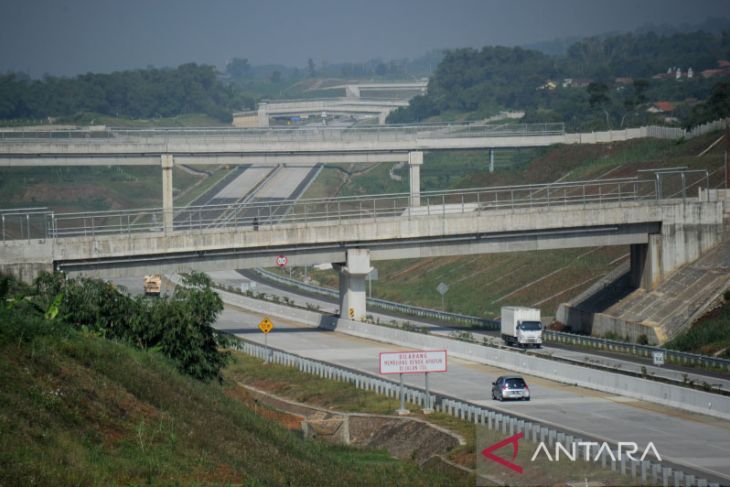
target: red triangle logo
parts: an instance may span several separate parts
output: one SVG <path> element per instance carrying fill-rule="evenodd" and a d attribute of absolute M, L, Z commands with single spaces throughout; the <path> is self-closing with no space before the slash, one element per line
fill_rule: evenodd
<path fill-rule="evenodd" d="M 493 452 L 511 443 L 513 447 L 513 454 L 511 460 L 515 459 L 518 453 L 519 446 L 518 441 L 524 437 L 524 433 L 519 433 L 512 436 L 490 446 L 482 450 L 481 454 L 485 457 L 502 465 L 518 473 L 523 473 L 523 468 L 511 462 L 492 453 Z"/>

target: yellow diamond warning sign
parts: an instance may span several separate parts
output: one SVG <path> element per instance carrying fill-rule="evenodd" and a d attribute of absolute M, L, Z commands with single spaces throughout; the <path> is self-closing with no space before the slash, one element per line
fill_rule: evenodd
<path fill-rule="evenodd" d="M 268 319 L 270 318 L 264 318 L 259 324 L 258 326 L 261 331 L 266 334 L 268 334 L 273 328 L 273 323 Z"/>

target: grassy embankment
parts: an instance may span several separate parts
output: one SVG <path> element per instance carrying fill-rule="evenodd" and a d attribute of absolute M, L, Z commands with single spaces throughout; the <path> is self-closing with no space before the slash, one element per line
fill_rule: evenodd
<path fill-rule="evenodd" d="M 0 208 L 37 207 L 48 207 L 58 212 L 92 211 L 143 208 L 160 208 L 162 196 L 161 169 L 155 166 L 143 167 L 105 166 L 98 167 L 6 168 L 0 168 Z M 224 167 L 212 166 L 201 169 L 211 172 L 210 176 L 192 174 L 178 167 L 174 168 L 173 179 L 176 206 L 185 205 L 208 189 L 228 173 L 228 169 Z"/>
<path fill-rule="evenodd" d="M 441 308 L 441 298 L 435 288 L 441 281 L 451 287 L 445 297 L 445 309 L 486 317 L 498 316 L 501 305 L 523 305 L 540 307 L 545 316 L 553 316 L 558 305 L 576 295 L 629 257 L 627 247 L 601 247 L 590 249 L 573 249 L 472 256 L 376 262 L 380 280 L 373 282 L 373 296 L 401 302 L 435 308 Z M 488 173 L 488 152 L 426 153 L 422 173 L 422 187 L 423 191 L 451 188 L 467 188 L 612 178 L 635 176 L 650 179 L 653 175 L 636 171 L 664 167 L 682 167 L 714 170 L 722 166 L 722 147 L 717 146 L 702 157 L 696 157 L 718 137 L 717 133 L 685 141 L 668 141 L 648 139 L 609 144 L 562 146 L 498 154 L 495 173 Z M 408 169 L 404 166 L 395 172 L 403 177 L 401 181 L 393 181 L 388 174 L 392 165 L 382 164 L 361 176 L 353 176 L 348 183 L 341 172 L 326 168 L 305 197 L 401 192 L 408 191 Z M 314 279 L 327 286 L 337 288 L 337 276 L 331 271 L 309 271 Z M 675 181 L 665 178 L 664 185 L 667 192 L 672 191 Z M 718 172 L 711 182 L 716 185 L 723 177 Z"/>
<path fill-rule="evenodd" d="M 292 400 L 343 412 L 364 412 L 376 414 L 392 414 L 399 406 L 398 400 L 358 389 L 351 384 L 323 379 L 283 366 L 271 364 L 263 366 L 261 360 L 239 353 L 235 353 L 233 362 L 224 373 L 228 380 L 244 383 Z M 616 485 L 628 485 L 631 480 L 582 462 L 571 464 L 549 462 L 541 459 L 534 463 L 528 462 L 535 445 L 525 439 L 520 442 L 522 447 L 516 462 L 526 467 L 524 476 L 519 477 L 521 482 L 532 482 L 536 485 L 551 485 L 564 482 L 566 474 L 581 481 L 586 479 L 602 481 Z M 460 434 L 466 441 L 466 445 L 454 449 L 446 456 L 453 462 L 474 470 L 476 462 L 475 446 L 477 430 L 474 424 L 439 412 L 424 417 L 417 406 L 405 403 L 412 415 Z M 482 428 L 480 432 L 481 443 L 489 445 L 504 439 L 506 434 Z M 508 455 L 509 447 L 499 455 Z M 494 472 L 501 473 L 500 466 Z"/>
<path fill-rule="evenodd" d="M 422 471 L 414 464 L 394 460 L 383 451 L 364 451 L 309 441 L 271 420 L 286 417 L 259 406 L 255 414 L 240 387 L 230 382 L 206 384 L 178 374 L 174 364 L 155 351 L 143 351 L 59 324 L 15 317 L 0 321 L 0 484 L 5 485 L 258 485 L 421 485 L 426 486 L 455 485 L 454 480 L 432 471 Z M 234 367 L 246 369 L 239 359 Z"/>
<path fill-rule="evenodd" d="M 725 292 L 725 304 L 708 313 L 691 328 L 665 345 L 668 348 L 710 355 L 715 355 L 722 358 L 730 359 L 730 301 L 730 293 Z"/>

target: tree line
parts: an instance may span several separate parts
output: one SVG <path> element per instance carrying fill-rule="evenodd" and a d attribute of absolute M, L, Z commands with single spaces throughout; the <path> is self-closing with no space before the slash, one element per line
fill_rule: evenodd
<path fill-rule="evenodd" d="M 115 117 L 123 117 L 132 119 L 170 117 L 191 113 L 202 113 L 222 121 L 231 121 L 232 112 L 247 106 L 253 107 L 253 101 L 236 90 L 220 81 L 213 66 L 199 65 L 190 63 L 174 68 L 159 69 L 155 68 L 123 71 L 106 74 L 96 74 L 90 73 L 70 78 L 47 76 L 40 80 L 33 80 L 21 74 L 11 73 L 0 76 L 0 119 L 44 119 L 48 117 L 71 117 L 81 113 L 94 113 Z"/>
<path fill-rule="evenodd" d="M 723 84 L 715 78 L 704 79 L 699 74 L 701 70 L 716 67 L 719 60 L 730 59 L 730 30 L 717 34 L 703 32 L 679 33 L 665 36 L 649 33 L 587 38 L 572 44 L 563 56 L 553 56 L 534 50 L 517 47 L 488 46 L 479 50 L 471 48 L 448 50 L 429 81 L 428 94 L 413 99 L 408 107 L 393 112 L 387 121 L 394 123 L 407 123 L 421 121 L 433 117 L 479 119 L 493 115 L 502 110 L 525 111 L 525 122 L 565 122 L 568 128 L 595 130 L 615 129 L 647 123 L 653 117 L 645 111 L 649 103 L 660 100 L 708 100 L 712 108 L 702 105 L 694 108 L 688 103 L 680 107 L 674 115 L 685 125 L 702 123 L 705 117 L 722 111 L 722 105 L 712 101 L 722 96 Z M 695 76 L 677 81 L 674 76 L 661 79 L 653 78 L 671 68 L 679 68 L 685 73 L 692 66 Z"/>

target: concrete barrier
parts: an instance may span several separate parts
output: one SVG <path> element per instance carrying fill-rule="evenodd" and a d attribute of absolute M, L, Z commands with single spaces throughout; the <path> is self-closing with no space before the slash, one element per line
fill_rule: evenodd
<path fill-rule="evenodd" d="M 662 383 L 646 379 L 607 372 L 530 355 L 517 351 L 499 349 L 439 336 L 417 333 L 384 326 L 347 320 L 328 315 L 260 300 L 220 290 L 219 294 L 225 303 L 231 305 L 312 326 L 333 330 L 350 335 L 416 349 L 447 349 L 452 356 L 471 361 L 608 393 L 620 395 L 688 411 L 730 420 L 730 397 L 710 393 L 676 385 Z M 179 276 L 170 276 L 169 280 L 177 285 Z"/>
<path fill-rule="evenodd" d="M 438 336 L 421 334 L 397 329 L 339 319 L 336 327 L 337 331 L 360 337 L 416 348 L 448 349 L 450 355 L 471 361 L 600 391 L 620 395 L 725 419 L 730 419 L 730 397 L 705 392 L 685 387 L 657 382 L 652 380 L 601 371 L 530 355 L 516 351 L 497 349 L 473 343 L 465 342 Z"/>

